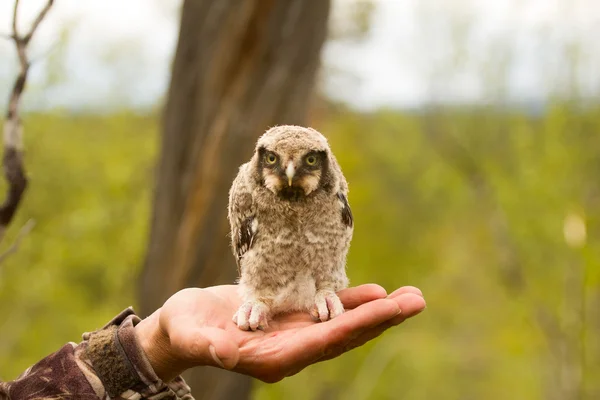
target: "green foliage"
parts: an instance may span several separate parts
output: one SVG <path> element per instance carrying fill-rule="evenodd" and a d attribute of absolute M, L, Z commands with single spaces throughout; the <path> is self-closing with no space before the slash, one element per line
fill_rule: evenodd
<path fill-rule="evenodd" d="M 600 302 L 599 236 L 600 128 L 599 110 L 583 111 L 556 105 L 540 117 L 483 110 L 440 110 L 425 115 L 388 111 L 362 115 L 346 111 L 333 113 L 316 126 L 327 135 L 349 181 L 356 228 L 348 266 L 351 283 L 378 282 L 390 291 L 406 284 L 422 288 L 429 308 L 419 317 L 339 359 L 316 365 L 275 385 L 257 385 L 255 399 L 519 399 L 574 398 L 573 391 L 583 387 L 584 399 L 600 397 L 600 374 L 600 318 L 596 310 Z M 142 261 L 148 228 L 153 166 L 157 149 L 157 119 L 124 113 L 106 116 L 34 115 L 26 116 L 27 164 L 32 182 L 5 246 L 29 217 L 38 223 L 16 253 L 0 266 L 0 376 L 9 379 L 68 340 L 79 341 L 82 332 L 96 329 L 127 305 L 134 304 L 137 274 Z M 577 230 L 583 220 L 587 231 L 584 240 Z M 570 222 L 567 242 L 564 233 L 566 217 Z"/>
<path fill-rule="evenodd" d="M 600 242 L 598 200 L 600 128 L 599 110 L 582 111 L 556 106 L 540 117 L 486 110 L 443 110 L 421 115 L 382 111 L 368 116 L 345 113 L 327 119 L 319 127 L 328 137 L 350 183 L 350 199 L 357 224 L 349 258 L 348 272 L 353 283 L 378 282 L 390 291 L 405 284 L 422 288 L 429 306 L 421 316 L 388 333 L 374 343 L 272 386 L 262 384 L 255 394 L 258 400 L 279 399 L 496 399 L 596 398 L 600 393 L 600 354 L 596 339 L 600 333 L 600 318 L 593 308 L 599 304 Z M 568 214 L 587 224 L 587 237 L 582 248 L 568 246 L 563 236 L 563 224 Z M 579 389 L 583 397 L 573 397 Z"/>
<path fill-rule="evenodd" d="M 136 277 L 144 252 L 149 220 L 149 205 L 154 157 L 156 151 L 157 125 L 155 119 L 128 114 L 107 116 L 89 117 L 66 115 L 29 115 L 25 116 L 26 166 L 31 180 L 23 203 L 3 245 L 10 244 L 21 226 L 32 217 L 37 223 L 33 231 L 24 238 L 18 251 L 0 265 L 0 369 L 0 376 L 6 379 L 12 378 L 45 355 L 54 351 L 68 341 L 79 342 L 83 332 L 99 328 L 117 313 L 135 301 L 137 289 Z M 4 180 L 0 192 L 5 193 Z"/>

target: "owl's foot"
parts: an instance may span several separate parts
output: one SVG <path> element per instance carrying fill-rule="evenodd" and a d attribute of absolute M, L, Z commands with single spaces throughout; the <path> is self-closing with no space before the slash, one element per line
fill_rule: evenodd
<path fill-rule="evenodd" d="M 233 317 L 233 322 L 242 330 L 250 330 L 255 331 L 258 329 L 263 330 L 268 327 L 268 320 L 270 312 L 269 307 L 264 303 L 255 299 L 254 301 L 248 301 L 242 304 Z"/>
<path fill-rule="evenodd" d="M 337 295 L 331 291 L 318 291 L 315 298 L 315 308 L 311 309 L 311 314 L 315 320 L 324 322 L 330 319 L 332 319 L 344 313 L 344 307 Z"/>

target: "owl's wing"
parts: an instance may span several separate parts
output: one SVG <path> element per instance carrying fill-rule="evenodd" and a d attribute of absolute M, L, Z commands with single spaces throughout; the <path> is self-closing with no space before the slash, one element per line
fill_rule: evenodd
<path fill-rule="evenodd" d="M 341 217 L 342 221 L 347 227 L 352 228 L 353 226 L 353 217 L 352 212 L 347 199 L 346 195 L 341 192 L 338 192 L 337 196 L 340 202 L 341 210 Z"/>
<path fill-rule="evenodd" d="M 351 228 L 353 227 L 353 217 L 352 212 L 347 199 L 348 189 L 348 185 L 335 156 L 331 152 L 329 156 L 332 162 L 331 163 L 335 174 L 339 180 L 339 185 L 337 188 L 337 196 L 341 209 L 341 217 L 342 221 L 346 227 Z"/>
<path fill-rule="evenodd" d="M 255 213 L 253 207 L 252 195 L 250 190 L 244 181 L 243 171 L 241 171 L 234 181 L 230 191 L 229 200 L 228 216 L 231 228 L 231 236 L 232 250 L 235 257 L 238 269 L 238 275 L 241 271 L 241 260 L 244 255 L 252 246 L 257 230 L 257 222 Z"/>

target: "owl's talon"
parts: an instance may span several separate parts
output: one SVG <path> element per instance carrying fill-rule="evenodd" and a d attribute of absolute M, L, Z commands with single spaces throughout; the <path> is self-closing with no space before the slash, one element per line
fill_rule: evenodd
<path fill-rule="evenodd" d="M 317 308 L 314 308 L 310 310 L 310 315 L 315 322 L 319 322 L 320 320 L 319 316 L 319 312 L 318 312 Z"/>
<path fill-rule="evenodd" d="M 250 330 L 254 331 L 259 330 L 264 330 L 268 325 L 269 309 L 267 305 L 260 301 L 248 301 L 242 304 L 234 316 L 234 321 L 241 330 Z"/>
<path fill-rule="evenodd" d="M 316 309 L 311 310 L 311 314 L 317 321 L 319 320 L 323 322 L 334 318 L 344 313 L 344 309 L 343 305 L 338 297 L 334 292 L 330 291 L 319 291 L 316 295 L 315 301 Z"/>
<path fill-rule="evenodd" d="M 326 300 L 327 306 L 329 310 L 330 319 L 337 317 L 344 313 L 345 311 L 344 307 L 341 301 L 338 296 L 334 293 L 331 294 L 327 296 L 326 295 Z"/>

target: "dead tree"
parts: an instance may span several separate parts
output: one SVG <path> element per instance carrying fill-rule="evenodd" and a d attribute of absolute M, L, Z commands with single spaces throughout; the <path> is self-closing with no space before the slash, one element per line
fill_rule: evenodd
<path fill-rule="evenodd" d="M 235 262 L 229 248 L 228 229 L 226 214 L 228 190 L 239 165 L 250 158 L 255 140 L 268 128 L 277 124 L 304 124 L 319 62 L 321 49 L 326 37 L 330 0 L 218 0 L 184 0 L 179 37 L 163 121 L 161 153 L 157 171 L 150 239 L 144 267 L 140 280 L 140 302 L 142 314 L 147 315 L 157 308 L 174 292 L 185 287 L 233 283 L 236 276 Z M 243 399 L 249 396 L 250 379 L 215 369 L 199 368 L 185 376 L 199 399 Z"/>
<path fill-rule="evenodd" d="M 15 0 L 13 13 L 12 32 L 8 37 L 14 42 L 19 62 L 19 72 L 10 93 L 4 128 L 3 144 L 4 148 L 3 163 L 4 175 L 9 187 L 5 200 L 0 206 L 0 243 L 19 206 L 28 183 L 23 162 L 23 130 L 20 112 L 21 100 L 27 81 L 30 64 L 27 53 L 27 48 L 37 29 L 54 3 L 54 0 L 49 0 L 37 16 L 28 32 L 24 34 L 19 33 L 18 24 L 19 0 Z M 22 229 L 16 241 L 0 257 L 0 261 L 4 260 L 8 255 L 15 251 L 21 239 L 33 226 L 33 221 L 29 221 Z"/>

